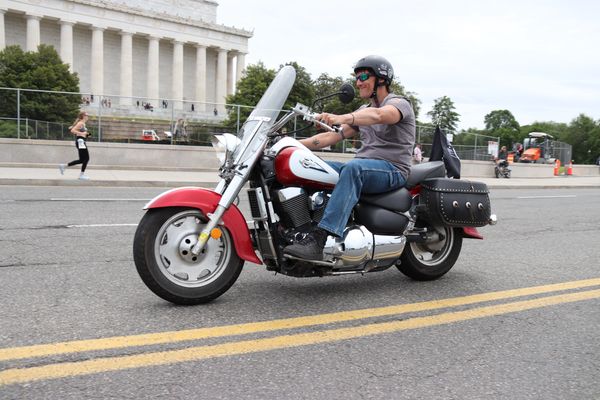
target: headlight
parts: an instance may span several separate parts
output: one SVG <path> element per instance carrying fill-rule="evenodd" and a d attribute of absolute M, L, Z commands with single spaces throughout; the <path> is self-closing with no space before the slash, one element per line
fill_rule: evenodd
<path fill-rule="evenodd" d="M 212 146 L 216 152 L 216 154 L 222 165 L 224 164 L 228 157 L 230 157 L 241 142 L 241 140 L 234 135 L 229 133 L 225 133 L 220 135 L 214 135 L 211 141 Z"/>

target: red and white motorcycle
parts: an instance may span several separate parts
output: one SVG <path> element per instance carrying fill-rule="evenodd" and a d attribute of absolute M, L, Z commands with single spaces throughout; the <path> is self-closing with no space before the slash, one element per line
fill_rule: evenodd
<path fill-rule="evenodd" d="M 267 270 L 298 277 L 328 276 L 381 271 L 393 266 L 415 280 L 430 280 L 438 278 L 450 270 L 457 261 L 464 238 L 483 239 L 475 227 L 496 223 L 496 216 L 492 215 L 487 187 L 482 183 L 445 178 L 445 169 L 442 161 L 420 164 L 412 168 L 406 187 L 377 195 L 363 195 L 354 209 L 342 237 L 327 237 L 322 261 L 300 260 L 283 254 L 283 248 L 310 232 L 319 222 L 338 177 L 337 172 L 298 141 L 279 132 L 296 115 L 330 130 L 340 129 L 317 122 L 309 107 L 299 104 L 277 121 L 278 114 L 291 90 L 296 74 L 292 66 L 281 69 L 236 137 L 232 134 L 216 135 L 213 144 L 222 163 L 219 174 L 222 179 L 214 190 L 195 187 L 184 187 L 165 192 L 150 201 L 135 234 L 133 250 L 137 271 L 146 285 L 161 298 L 177 304 L 196 304 L 211 301 L 226 292 L 237 279 L 245 262 L 266 265 Z M 248 222 L 235 203 L 240 191 L 247 185 L 252 221 Z"/>

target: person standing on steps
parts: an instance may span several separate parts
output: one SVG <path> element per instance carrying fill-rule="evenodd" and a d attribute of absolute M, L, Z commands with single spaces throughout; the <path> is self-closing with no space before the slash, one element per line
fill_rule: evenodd
<path fill-rule="evenodd" d="M 73 124 L 69 127 L 70 131 L 75 137 L 75 145 L 78 151 L 79 159 L 72 161 L 67 164 L 60 164 L 59 168 L 61 175 L 64 175 L 65 168 L 76 165 L 81 164 L 81 172 L 78 179 L 83 180 L 88 180 L 90 179 L 85 173 L 86 168 L 89 161 L 89 152 L 87 147 L 86 138 L 91 135 L 88 131 L 85 125 L 89 117 L 87 112 L 81 111 Z"/>

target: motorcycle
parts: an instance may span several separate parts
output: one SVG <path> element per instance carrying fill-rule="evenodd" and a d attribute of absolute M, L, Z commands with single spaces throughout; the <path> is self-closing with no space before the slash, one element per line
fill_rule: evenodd
<path fill-rule="evenodd" d="M 136 230 L 133 247 L 134 260 L 139 275 L 148 288 L 162 298 L 173 303 L 189 305 L 209 302 L 226 292 L 238 278 L 245 262 L 265 265 L 267 270 L 294 277 L 335 276 L 376 272 L 395 266 L 404 274 L 416 280 L 433 280 L 447 273 L 458 260 L 464 238 L 484 239 L 476 228 L 497 222 L 492 214 L 487 187 L 482 183 L 445 178 L 445 169 L 442 160 L 413 166 L 405 187 L 377 195 L 362 195 L 354 209 L 342 237 L 328 236 L 321 261 L 299 259 L 283 253 L 284 247 L 304 237 L 318 224 L 339 176 L 337 172 L 283 129 L 293 118 L 300 117 L 307 123 L 332 131 L 339 131 L 341 127 L 329 126 L 317 120 L 309 107 L 299 103 L 277 121 L 278 114 L 291 90 L 296 72 L 290 65 L 280 70 L 237 135 L 229 134 L 216 135 L 212 143 L 222 164 L 219 170 L 220 181 L 214 190 L 195 187 L 177 188 L 158 195 L 145 206 L 146 212 Z M 247 190 L 252 220 L 247 221 L 235 202 L 244 186 Z M 355 94 L 351 85 L 338 92 L 341 101 L 350 102 Z"/>
<path fill-rule="evenodd" d="M 494 172 L 496 178 L 502 178 L 500 177 L 507 178 L 507 179 L 511 177 L 511 169 L 510 169 L 508 161 L 504 159 L 500 159 L 495 162 Z"/>

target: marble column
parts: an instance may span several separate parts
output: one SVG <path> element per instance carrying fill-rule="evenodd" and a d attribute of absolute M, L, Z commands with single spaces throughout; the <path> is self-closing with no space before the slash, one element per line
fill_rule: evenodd
<path fill-rule="evenodd" d="M 69 70 L 73 73 L 73 27 L 74 23 L 70 21 L 63 20 L 59 21 L 60 27 L 60 55 L 63 62 L 69 65 Z"/>
<path fill-rule="evenodd" d="M 228 51 L 225 49 L 218 49 L 217 66 L 216 91 L 215 103 L 220 103 L 216 105 L 219 116 L 225 116 L 225 106 L 224 106 L 227 89 L 227 55 Z"/>
<path fill-rule="evenodd" d="M 183 43 L 178 41 L 174 41 L 173 46 L 173 54 L 172 77 L 172 90 L 171 97 L 175 100 L 174 107 L 179 110 L 183 109 L 183 104 L 181 101 L 183 98 Z"/>
<path fill-rule="evenodd" d="M 104 45 L 103 41 L 104 37 L 104 27 L 92 26 L 92 43 L 91 66 L 91 93 L 95 95 L 94 99 L 99 101 L 101 100 L 99 96 L 104 94 Z"/>
<path fill-rule="evenodd" d="M 147 74 L 147 93 L 148 101 L 155 107 L 159 106 L 159 42 L 159 38 L 153 37 L 149 37 L 148 57 Z"/>
<path fill-rule="evenodd" d="M 7 11 L 3 9 L 0 9 L 0 51 L 2 51 L 5 47 L 6 43 L 5 36 L 5 30 L 4 15 Z"/>
<path fill-rule="evenodd" d="M 206 47 L 201 45 L 196 45 L 196 67 L 195 76 L 196 80 L 195 93 L 195 98 L 199 103 L 196 104 L 197 110 L 201 112 L 207 111 L 205 101 L 206 103 Z"/>
<path fill-rule="evenodd" d="M 234 93 L 234 76 L 233 61 L 235 56 L 232 52 L 228 54 L 227 63 L 227 95 L 230 95 Z"/>
<path fill-rule="evenodd" d="M 121 48 L 120 71 L 120 97 L 120 105 L 132 105 L 132 88 L 133 84 L 132 77 L 133 73 L 132 54 L 132 40 L 133 34 L 129 32 L 123 31 L 121 33 Z"/>
<path fill-rule="evenodd" d="M 245 54 L 243 53 L 238 53 L 237 55 L 236 70 L 236 87 L 238 82 L 239 82 L 243 75 L 245 67 Z"/>
<path fill-rule="evenodd" d="M 41 17 L 36 16 L 32 15 L 26 15 L 27 20 L 26 43 L 26 51 L 30 52 L 36 52 L 38 47 L 40 43 L 40 23 Z"/>

